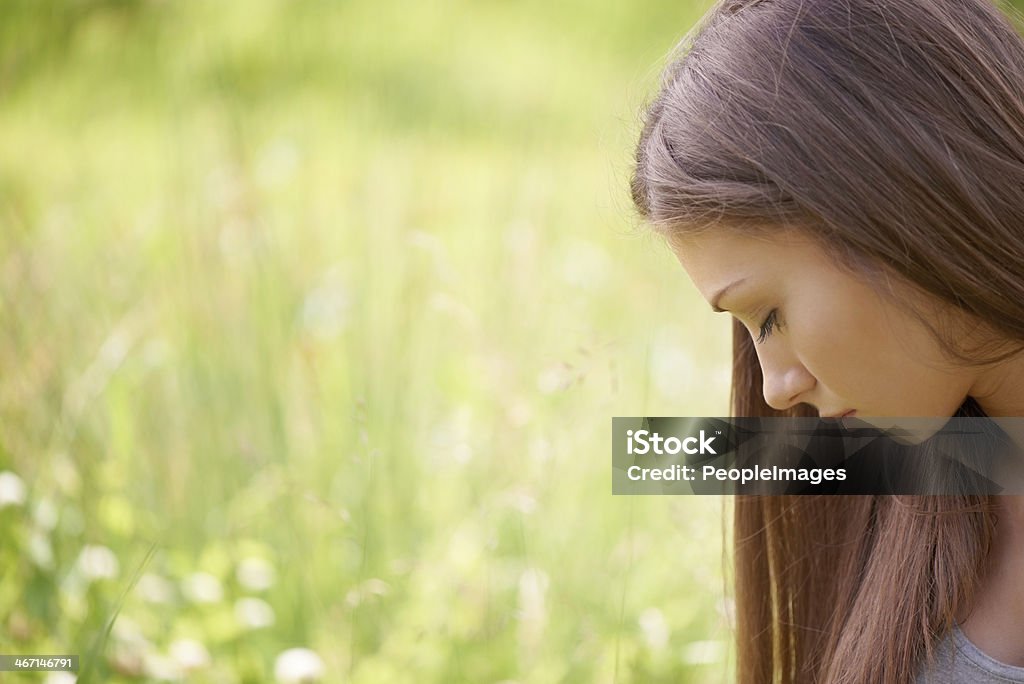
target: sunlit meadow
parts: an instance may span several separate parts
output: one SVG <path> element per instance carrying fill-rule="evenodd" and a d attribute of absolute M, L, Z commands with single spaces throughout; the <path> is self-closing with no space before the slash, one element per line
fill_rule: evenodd
<path fill-rule="evenodd" d="M 610 421 L 614 415 L 723 415 L 727 407 L 728 322 L 712 315 L 663 244 L 640 227 L 630 210 L 627 185 L 640 107 L 653 90 L 663 58 L 709 3 L 644 0 L 640 3 L 266 0 L 10 0 L 0 15 L 0 654 L 80 654 L 77 682 L 729 682 L 730 609 L 723 576 L 724 501 L 716 498 L 612 497 Z M 1 674 L 2 681 L 75 682 L 72 674 Z"/>

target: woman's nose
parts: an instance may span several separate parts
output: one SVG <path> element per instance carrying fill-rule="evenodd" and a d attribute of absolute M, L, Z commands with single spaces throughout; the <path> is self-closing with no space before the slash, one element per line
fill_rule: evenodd
<path fill-rule="evenodd" d="M 774 409 L 781 411 L 786 410 L 805 400 L 806 393 L 813 389 L 816 383 L 814 376 L 797 359 L 766 359 L 761 357 L 763 380 L 763 392 L 766 403 Z"/>

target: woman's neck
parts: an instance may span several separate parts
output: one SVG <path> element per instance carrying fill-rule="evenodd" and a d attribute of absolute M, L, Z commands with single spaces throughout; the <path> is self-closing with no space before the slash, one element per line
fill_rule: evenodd
<path fill-rule="evenodd" d="M 997 508 L 997 522 L 992 547 L 981 574 L 969 614 L 961 623 L 962 631 L 981 651 L 1006 664 L 1024 667 L 1024 632 L 1020 629 L 1024 621 L 1024 594 L 1021 590 L 1021 580 L 1024 576 L 1024 496 L 999 496 L 994 498 Z M 1016 444 L 1020 453 L 1024 455 L 1024 354 L 1019 354 L 980 373 L 970 392 L 982 409 Z"/>
<path fill-rule="evenodd" d="M 987 416 L 991 417 L 1014 442 L 1024 455 L 1024 353 L 994 365 L 979 373 L 969 392 Z"/>
<path fill-rule="evenodd" d="M 961 630 L 980 650 L 996 660 L 1012 666 L 1024 667 L 1024 632 L 1020 629 L 1024 621 L 1024 594 L 1019 583 L 1024 575 L 1024 496 L 999 496 L 996 500 L 998 518 L 992 547 L 978 584 L 970 612 L 961 623 Z"/>
<path fill-rule="evenodd" d="M 1024 417 L 1024 354 L 1019 354 L 1011 358 L 987 368 L 978 374 L 969 392 L 989 417 Z"/>

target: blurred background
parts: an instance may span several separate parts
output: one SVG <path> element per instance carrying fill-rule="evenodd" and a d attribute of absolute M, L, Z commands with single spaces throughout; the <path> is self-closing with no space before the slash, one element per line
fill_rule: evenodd
<path fill-rule="evenodd" d="M 80 654 L 79 682 L 730 682 L 730 604 L 724 588 L 728 503 L 718 498 L 612 497 L 610 419 L 617 416 L 727 414 L 729 320 L 712 314 L 668 250 L 633 217 L 627 186 L 642 105 L 653 94 L 665 56 L 710 4 L 707 0 L 617 3 L 486 0 L 2 0 L 0 17 L 0 654 Z M 1 674 L 2 681 L 75 682 L 71 674 Z"/>

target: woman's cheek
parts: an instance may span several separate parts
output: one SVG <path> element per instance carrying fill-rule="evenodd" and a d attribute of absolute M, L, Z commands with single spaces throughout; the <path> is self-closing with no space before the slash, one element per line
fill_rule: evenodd
<path fill-rule="evenodd" d="M 854 391 L 858 379 L 863 375 L 865 364 L 861 340 L 857 339 L 858 331 L 848 328 L 839 321 L 830 316 L 823 316 L 815 320 L 795 318 L 786 332 L 791 338 L 796 356 L 807 370 L 814 376 L 818 383 L 841 399 L 853 399 L 842 395 Z"/>

